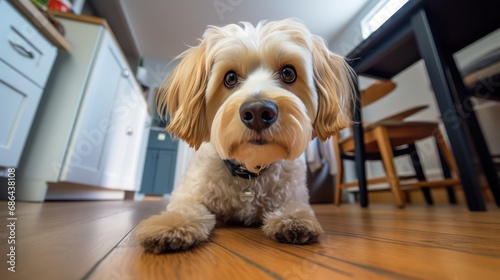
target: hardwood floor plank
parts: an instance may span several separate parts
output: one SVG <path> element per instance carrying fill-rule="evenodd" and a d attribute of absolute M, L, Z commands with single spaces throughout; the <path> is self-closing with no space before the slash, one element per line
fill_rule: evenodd
<path fill-rule="evenodd" d="M 160 255 L 145 254 L 140 246 L 120 246 L 114 249 L 89 275 L 88 279 L 280 279 L 277 275 L 242 258 L 233 252 L 214 243 L 202 243 L 196 248 L 190 251 Z"/>
<path fill-rule="evenodd" d="M 111 216 L 126 211 L 136 210 L 139 214 L 145 209 L 150 209 L 155 204 L 141 203 L 136 203 L 129 201 L 115 201 L 91 202 L 60 202 L 38 203 L 22 203 L 17 205 L 16 212 L 19 222 L 18 238 L 23 238 L 39 234 L 41 232 L 45 233 L 56 232 L 68 227 L 73 227 L 78 224 L 90 223 L 90 222 Z M 165 209 L 166 202 L 164 202 L 157 206 L 159 212 Z M 7 217 L 7 211 L 1 211 L 0 218 L 2 220 Z"/>
<path fill-rule="evenodd" d="M 375 206 L 359 211 L 348 209 L 345 217 L 330 214 L 330 219 L 325 219 L 325 215 L 321 215 L 321 209 L 316 208 L 320 220 L 328 236 L 333 242 L 326 242 L 327 251 L 333 253 L 329 257 L 338 258 L 361 265 L 370 267 L 383 268 L 409 277 L 417 275 L 424 279 L 454 279 L 458 276 L 465 279 L 490 279 L 500 276 L 498 268 L 500 264 L 499 253 L 500 240 L 496 230 L 482 230 L 484 236 L 473 236 L 463 228 L 470 229 L 473 224 L 484 223 L 495 226 L 500 217 L 498 210 L 479 214 L 461 210 L 455 211 L 450 217 L 445 209 L 443 214 L 434 209 L 427 211 L 421 208 L 409 208 L 404 210 L 386 209 Z M 345 211 L 337 209 L 329 209 L 329 211 Z M 418 225 L 419 231 L 411 230 Z M 351 213 L 359 213 L 354 218 Z M 448 224 L 440 226 L 441 222 Z M 459 221 L 453 222 L 457 217 Z"/>
<path fill-rule="evenodd" d="M 240 228 L 229 227 L 217 229 L 211 239 L 215 242 L 230 247 L 256 262 L 273 270 L 284 278 L 313 279 L 354 279 L 352 278 L 364 279 L 378 277 L 385 280 L 386 276 L 363 269 L 344 262 L 325 258 L 325 254 L 327 249 L 323 244 L 329 241 L 322 236 L 319 243 L 304 245 L 282 244 L 268 238 L 257 228 Z"/>
<path fill-rule="evenodd" d="M 65 203 L 47 203 L 43 205 L 44 211 L 40 211 L 38 218 L 40 223 L 33 227 L 25 224 L 30 218 L 25 219 L 21 214 L 18 219 L 19 226 L 16 231 L 16 256 L 16 274 L 8 274 L 9 278 L 0 277 L 2 279 L 62 279 L 80 279 L 102 258 L 108 254 L 144 217 L 164 207 L 164 205 L 128 204 L 124 202 L 118 203 L 92 202 L 80 209 L 71 202 Z M 6 244 L 2 243 L 2 252 L 7 252 Z M 100 210 L 106 213 L 103 216 L 99 215 Z M 1 274 L 5 273 L 7 269 L 2 269 Z M 108 212 L 111 208 L 115 209 Z M 60 221 L 56 222 L 59 217 Z"/>
<path fill-rule="evenodd" d="M 322 225 L 327 232 L 335 234 L 351 235 L 359 237 L 365 236 L 370 239 L 409 245 L 445 249 L 485 256 L 500 257 L 500 234 L 500 221 L 497 221 L 500 213 L 496 211 L 486 214 L 479 215 L 465 211 L 459 215 L 470 216 L 469 222 L 459 218 L 450 218 L 435 211 L 430 211 L 428 219 L 421 219 L 419 215 L 411 215 L 414 211 L 403 211 L 393 211 L 394 215 L 389 217 L 382 215 L 371 217 L 362 216 L 357 218 L 336 216 L 327 220 L 322 221 Z"/>
<path fill-rule="evenodd" d="M 405 245 L 376 241 L 361 237 L 343 236 L 333 235 L 334 242 L 325 244 L 327 256 L 334 259 L 340 259 L 374 271 L 379 270 L 393 273 L 396 275 L 402 275 L 404 279 L 410 278 L 429 279 L 454 279 L 458 277 L 465 279 L 492 279 L 496 276 L 500 276 L 497 268 L 500 266 L 500 260 L 491 258 L 437 248 L 424 247 Z"/>
<path fill-rule="evenodd" d="M 303 246 L 278 243 L 264 236 L 260 228 L 229 226 L 216 227 L 209 240 L 191 251 L 160 255 L 145 254 L 135 239 L 135 226 L 147 216 L 159 213 L 165 209 L 166 202 L 65 202 L 37 204 L 19 203 L 17 212 L 18 220 L 16 231 L 16 274 L 9 273 L 5 266 L 0 272 L 0 279 L 250 279 L 500 279 L 500 208 L 491 206 L 488 212 L 470 213 L 465 206 L 440 205 L 432 207 L 417 205 L 409 205 L 403 210 L 388 204 L 373 204 L 365 210 L 356 205 L 314 205 L 315 212 L 325 231 L 318 243 Z M 7 231 L 1 230 L 0 235 L 0 253 L 7 252 Z M 0 219 L 6 221 L 6 211 L 0 211 Z M 0 202 L 0 207 L 8 208 L 5 202 Z"/>

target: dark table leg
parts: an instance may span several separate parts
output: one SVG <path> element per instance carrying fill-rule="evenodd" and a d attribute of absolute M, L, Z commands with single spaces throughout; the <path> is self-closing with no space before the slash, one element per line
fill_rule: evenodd
<path fill-rule="evenodd" d="M 355 106 L 353 116 L 353 136 L 355 144 L 355 154 L 356 170 L 358 179 L 359 189 L 359 197 L 361 207 L 366 207 L 369 205 L 366 180 L 365 159 L 366 159 L 364 141 L 364 134 L 363 130 L 361 108 L 359 88 L 356 82 L 356 95 Z"/>
<path fill-rule="evenodd" d="M 466 90 L 453 58 L 452 54 L 446 53 L 439 43 L 436 31 L 429 23 L 425 10 L 421 10 L 412 17 L 412 23 L 420 53 L 425 62 L 426 66 L 435 94 L 437 103 L 440 109 L 442 117 L 459 170 L 462 185 L 469 209 L 475 211 L 485 211 L 486 207 L 481 192 L 479 182 L 480 171 L 474 161 L 481 153 L 483 170 L 488 173 L 489 168 L 484 153 L 488 153 L 484 139 L 482 135 L 473 135 L 471 129 L 472 123 L 472 131 L 478 125 L 473 110 L 465 114 L 461 111 L 465 105 Z M 498 178 L 490 178 L 492 190 L 498 187 Z M 493 166 L 490 157 L 491 168 Z"/>

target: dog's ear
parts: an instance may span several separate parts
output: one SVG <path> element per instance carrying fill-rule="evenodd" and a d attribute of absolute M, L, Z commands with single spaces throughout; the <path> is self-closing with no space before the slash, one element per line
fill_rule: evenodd
<path fill-rule="evenodd" d="M 313 36 L 313 50 L 312 55 L 313 59 L 314 81 L 318 95 L 318 109 L 316 119 L 313 125 L 316 136 L 322 141 L 328 138 L 342 129 L 350 125 L 352 113 L 356 79 L 355 73 L 343 58 L 330 52 L 325 43 L 321 37 Z"/>
<path fill-rule="evenodd" d="M 210 136 L 209 127 L 207 123 L 205 103 L 205 92 L 209 76 L 209 71 L 206 61 L 206 44 L 203 40 L 198 46 L 190 48 L 179 56 L 180 62 L 167 79 L 162 84 L 156 97 L 157 109 L 160 115 L 163 116 L 168 112 L 170 119 L 167 129 L 173 135 L 185 141 L 197 150 L 203 141 L 208 141 Z"/>

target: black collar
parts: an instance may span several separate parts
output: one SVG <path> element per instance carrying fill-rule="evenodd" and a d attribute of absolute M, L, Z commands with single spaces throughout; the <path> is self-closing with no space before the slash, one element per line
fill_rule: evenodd
<path fill-rule="evenodd" d="M 232 176 L 238 176 L 245 179 L 253 179 L 257 177 L 268 169 L 269 166 L 268 166 L 260 171 L 259 173 L 255 173 L 248 171 L 246 167 L 242 164 L 237 163 L 231 160 L 223 160 L 226 165 L 228 168 Z"/>

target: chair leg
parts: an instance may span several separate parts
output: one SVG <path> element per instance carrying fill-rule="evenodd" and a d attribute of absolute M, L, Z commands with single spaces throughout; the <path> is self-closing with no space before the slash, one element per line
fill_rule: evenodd
<path fill-rule="evenodd" d="M 404 200 L 405 198 L 405 203 L 411 204 L 410 203 L 412 202 L 411 197 L 411 195 L 409 191 L 405 191 L 404 193 L 403 191 Z"/>
<path fill-rule="evenodd" d="M 339 206 L 341 203 L 342 190 L 343 174 L 343 169 L 339 164 L 337 169 L 338 169 L 336 177 L 336 183 L 335 188 L 334 201 L 335 205 Z"/>
<path fill-rule="evenodd" d="M 459 176 L 458 168 L 457 166 L 453 155 L 449 149 L 439 129 L 438 128 L 434 135 L 435 140 L 439 151 L 443 153 L 444 159 L 447 161 L 448 165 L 458 178 Z"/>
<path fill-rule="evenodd" d="M 425 174 L 423 170 L 422 165 L 417 152 L 415 144 L 411 144 L 409 145 L 410 151 L 411 151 L 410 156 L 415 172 L 416 176 L 419 181 L 427 181 Z M 429 187 L 421 187 L 421 190 L 425 200 L 428 205 L 432 205 L 434 204 L 430 189 Z"/>
<path fill-rule="evenodd" d="M 341 152 L 339 144 L 339 140 L 338 135 L 335 135 L 333 140 L 335 153 L 337 164 L 337 169 L 336 182 L 334 196 L 334 204 L 338 206 L 341 204 L 342 188 L 342 184 L 344 179 L 343 162 L 341 156 Z"/>
<path fill-rule="evenodd" d="M 452 168 L 456 176 L 458 177 L 458 169 L 454 160 L 453 156 L 449 150 L 442 135 L 439 130 L 435 134 L 435 139 L 437 146 L 439 158 L 441 165 L 444 178 L 453 178 L 450 171 L 450 167 Z M 456 198 L 454 186 L 446 187 L 448 198 L 450 204 L 457 204 L 457 200 Z"/>
<path fill-rule="evenodd" d="M 392 147 L 389 140 L 386 129 L 383 127 L 377 127 L 374 131 L 375 135 L 377 139 L 377 143 L 382 156 L 382 160 L 386 171 L 391 188 L 393 194 L 396 201 L 397 206 L 402 208 L 405 204 L 399 182 L 399 178 L 396 171 L 393 160 L 393 154 Z"/>
<path fill-rule="evenodd" d="M 442 149 L 438 143 L 437 145 L 438 153 L 441 166 L 444 178 L 452 178 L 452 177 L 449 164 L 448 165 L 447 160 Z M 456 198 L 454 186 L 447 186 L 446 189 L 448 197 L 449 203 L 452 204 L 457 204 L 457 200 Z M 438 141 L 436 137 L 436 142 Z M 442 139 L 442 135 L 440 138 Z"/>

